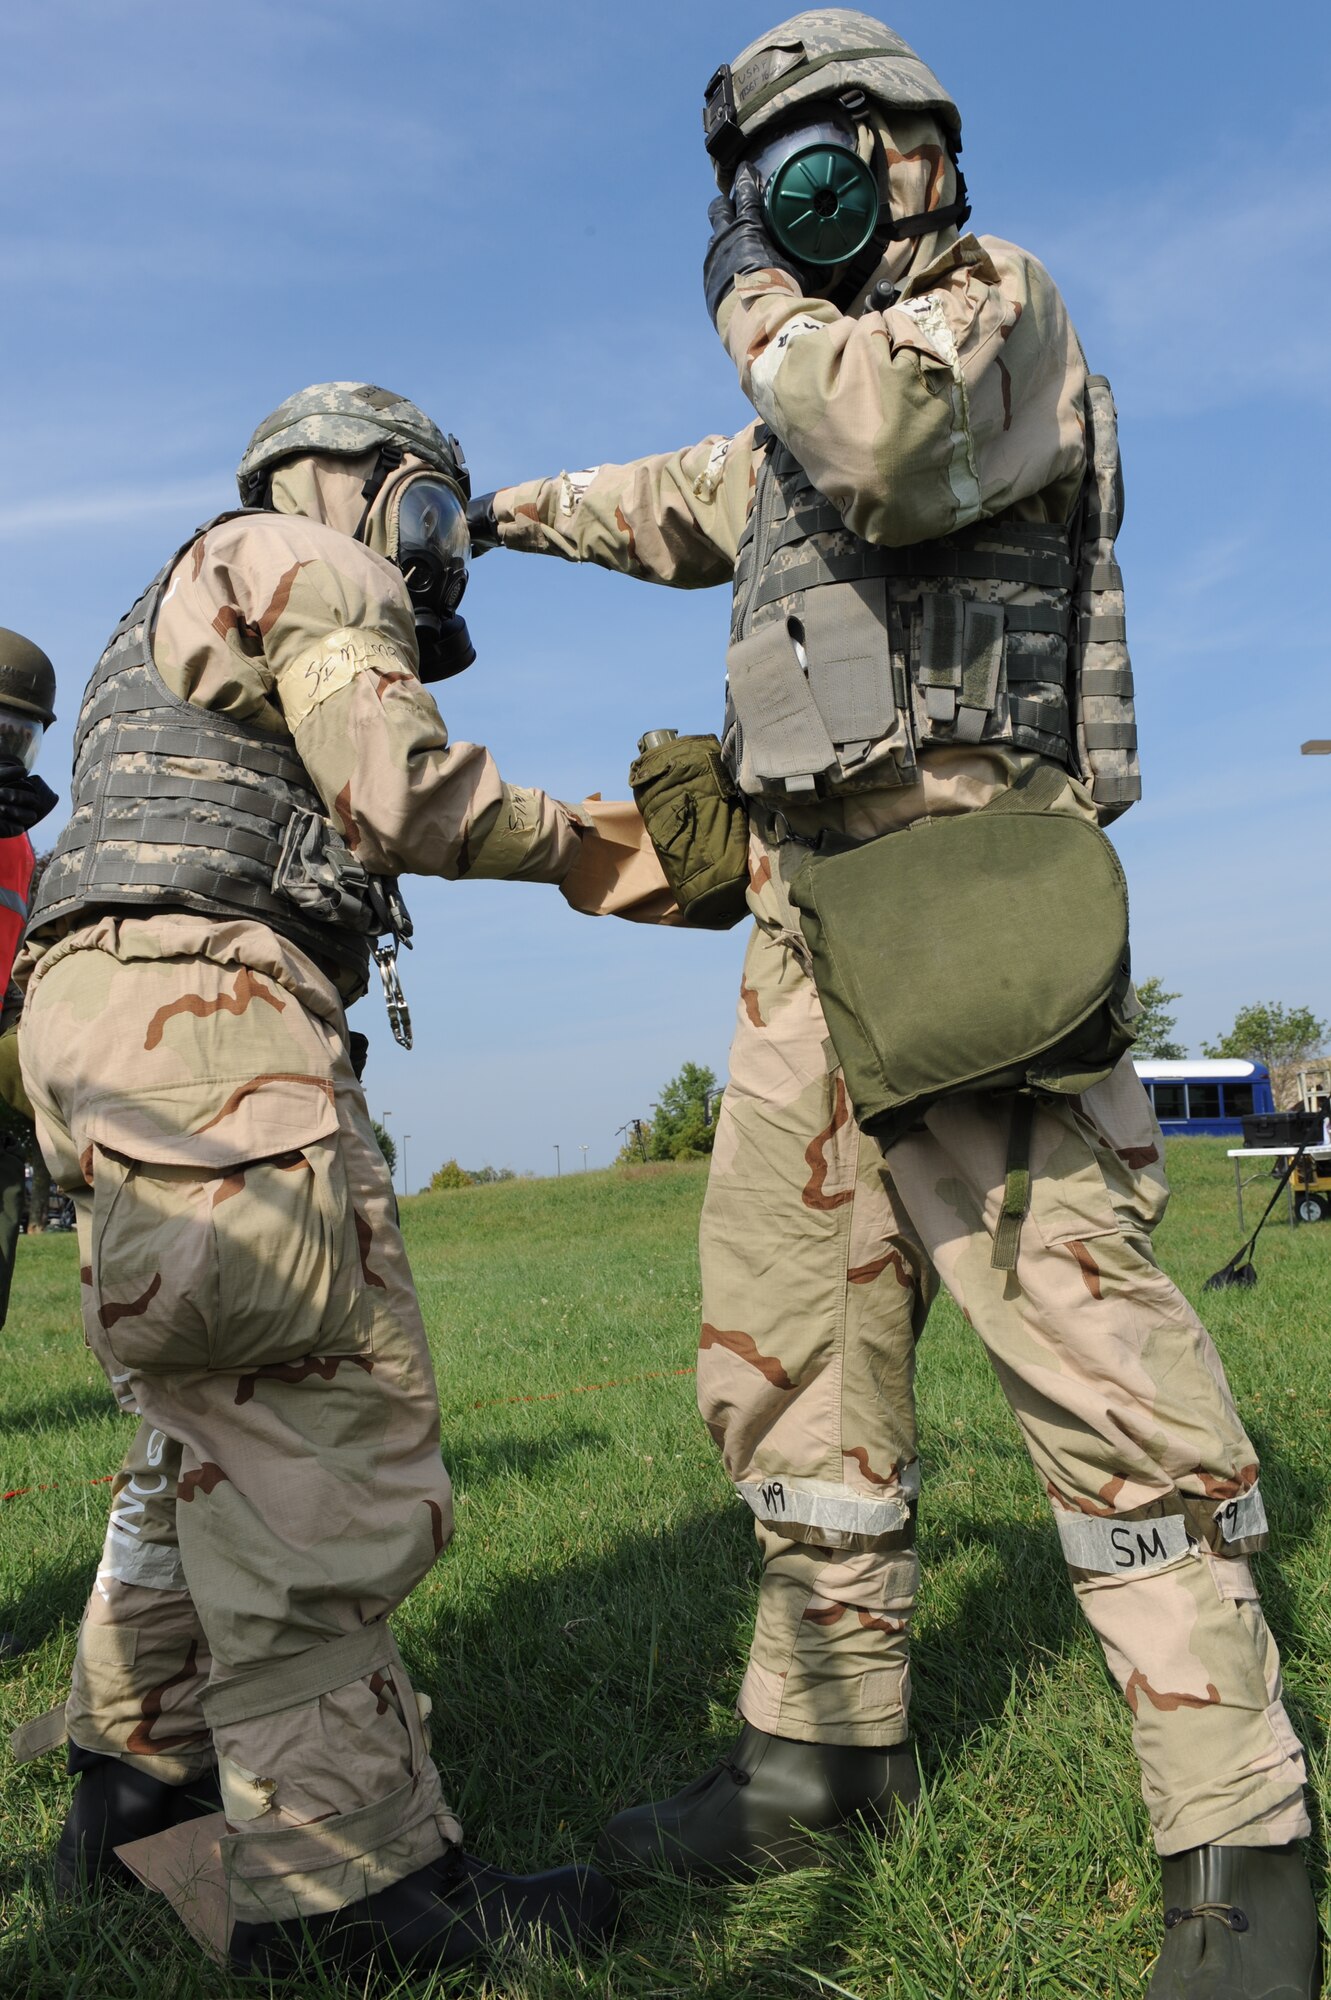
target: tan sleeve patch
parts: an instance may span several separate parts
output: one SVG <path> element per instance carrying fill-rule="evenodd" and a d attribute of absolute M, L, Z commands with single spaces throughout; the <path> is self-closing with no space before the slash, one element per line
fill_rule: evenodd
<path fill-rule="evenodd" d="M 287 723 L 292 732 L 317 705 L 349 685 L 359 672 L 411 674 L 410 664 L 390 641 L 378 634 L 341 628 L 299 652 L 281 670 L 276 688 Z"/>

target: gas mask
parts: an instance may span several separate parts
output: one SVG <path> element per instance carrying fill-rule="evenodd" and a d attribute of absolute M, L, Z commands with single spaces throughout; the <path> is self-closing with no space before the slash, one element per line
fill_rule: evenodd
<path fill-rule="evenodd" d="M 889 171 L 879 135 L 865 145 L 865 127 L 871 105 L 864 91 L 855 87 L 797 106 L 774 125 L 747 136 L 740 125 L 730 66 L 721 65 L 707 86 L 704 110 L 705 145 L 724 189 L 742 164 L 748 164 L 758 179 L 765 223 L 772 242 L 811 280 L 818 295 L 836 298 L 852 295 L 868 279 L 893 240 L 910 241 L 950 225 L 961 228 L 970 215 L 964 179 L 955 157 L 960 145 L 948 142 L 958 194 L 953 202 L 915 214 L 897 214 L 885 196 Z"/>
<path fill-rule="evenodd" d="M 389 499 L 386 527 L 388 557 L 401 571 L 411 599 L 419 653 L 420 679 L 430 683 L 452 677 L 472 664 L 476 656 L 465 621 L 456 612 L 467 584 L 470 539 L 464 505 L 456 488 L 437 474 L 427 471 L 403 481 Z"/>
<path fill-rule="evenodd" d="M 771 239 L 800 266 L 818 270 L 840 265 L 857 256 L 873 238 L 880 214 L 879 188 L 871 167 L 859 156 L 856 123 L 838 107 L 829 105 L 775 134 L 760 138 L 746 156 L 760 184 L 763 209 Z"/>
<path fill-rule="evenodd" d="M 32 773 L 41 745 L 45 725 L 34 715 L 12 707 L 0 701 L 0 762 L 13 761 L 21 765 L 25 773 Z"/>

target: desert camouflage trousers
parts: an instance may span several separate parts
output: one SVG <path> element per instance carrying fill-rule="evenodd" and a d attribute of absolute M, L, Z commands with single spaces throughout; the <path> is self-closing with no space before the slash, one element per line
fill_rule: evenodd
<path fill-rule="evenodd" d="M 450 1486 L 440 1459 L 436 1385 L 385 1165 L 348 1057 L 338 994 L 305 956 L 261 926 L 168 914 L 149 920 L 102 920 L 48 950 L 31 974 L 21 1049 L 44 1155 L 78 1210 L 85 1333 L 122 1406 L 142 1419 L 117 1481 L 103 1556 L 80 1632 L 65 1720 L 71 1742 L 180 1783 L 217 1761 L 229 1830 L 224 1840 L 233 1919 L 259 1921 L 334 1908 L 423 1866 L 460 1837 L 429 1757 L 422 1715 L 385 1620 L 434 1562 L 452 1529 Z"/>
<path fill-rule="evenodd" d="M 759 921 L 749 944 L 701 1231 L 703 1325 L 698 1375 L 699 1405 L 739 1492 L 754 1513 L 764 1564 L 754 1640 L 738 1706 L 755 1727 L 793 1739 L 885 1747 L 907 1736 L 909 1629 L 919 1581 L 914 1532 L 919 1480 L 913 1389 L 916 1343 L 940 1278 L 986 1347 L 1053 1510 L 1075 1592 L 1131 1708 L 1144 1796 L 1161 1853 L 1208 1841 L 1275 1845 L 1306 1833 L 1303 1754 L 1281 1703 L 1279 1663 L 1246 1559 L 1264 1538 L 1257 1463 L 1207 1332 L 1153 1257 L 1149 1238 L 1167 1203 L 1159 1129 L 1129 1061 L 1078 1101 L 1043 1100 L 1033 1121 L 1031 1205 L 1014 1274 L 991 1268 L 991 1251 L 1005 1175 L 1010 1103 L 971 1096 L 946 1102 L 886 1154 L 858 1129 L 830 1043 L 797 921 L 780 879 L 784 855 L 755 843 L 751 905 Z"/>

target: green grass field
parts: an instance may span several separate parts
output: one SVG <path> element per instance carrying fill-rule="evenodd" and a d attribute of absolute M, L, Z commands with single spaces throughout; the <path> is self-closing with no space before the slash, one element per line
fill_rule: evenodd
<path fill-rule="evenodd" d="M 704 1171 L 680 1166 L 629 1177 L 597 1173 L 414 1198 L 403 1219 L 440 1373 L 445 1453 L 459 1496 L 455 1544 L 395 1619 L 409 1668 L 434 1699 L 434 1750 L 474 1850 L 517 1869 L 589 1853 L 599 1823 L 620 1805 L 676 1788 L 729 1739 L 755 1590 L 751 1532 L 695 1415 L 691 1374 L 697 1317 L 695 1234 Z M 947 1300 L 930 1317 L 921 1366 L 924 1594 L 916 1641 L 914 1716 L 927 1786 L 926 1810 L 893 1846 L 858 1843 L 834 1867 L 731 1891 L 661 1885 L 631 1896 L 613 1956 L 560 1968 L 535 1959 L 497 1981 L 402 1982 L 400 1996 L 476 1990 L 492 1996 L 707 1996 L 719 2000 L 831 1994 L 869 2000 L 1138 1995 L 1155 1948 L 1158 1882 L 1122 1706 L 1074 1609 L 1047 1509 L 979 1345 Z M 0 1503 L 0 1621 L 28 1650 L 0 1662 L 0 1720 L 6 1729 L 61 1697 L 104 1525 L 107 1487 L 127 1432 L 78 1333 L 76 1247 L 70 1236 L 24 1241 L 0 1359 L 5 1488 L 43 1488 Z M 1331 1389 L 1331 1223 L 1289 1231 L 1281 1213 L 1258 1245 L 1259 1287 L 1208 1296 L 1205 1310 L 1261 1453 L 1275 1548 L 1260 1564 L 1267 1609 L 1285 1653 L 1290 1706 L 1324 1786 L 1331 1656 L 1331 1510 L 1325 1505 Z M 0 1763 L 0 1995 L 59 2000 L 191 2000 L 254 1993 L 210 1968 L 157 1899 L 118 1892 L 75 1912 L 51 1904 L 44 1865 L 70 1791 L 55 1757 L 21 1769 Z M 1181 1142 L 1170 1151 L 1176 1198 L 1161 1235 L 1162 1256 L 1192 1296 L 1236 1245 L 1231 1172 L 1220 1142 Z M 285 1992 L 346 1991 L 309 1981 Z"/>

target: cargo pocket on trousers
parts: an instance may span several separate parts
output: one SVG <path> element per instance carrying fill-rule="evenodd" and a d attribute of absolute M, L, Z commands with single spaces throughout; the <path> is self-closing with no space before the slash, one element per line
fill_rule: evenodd
<path fill-rule="evenodd" d="M 280 1155 L 201 1172 L 196 1166 L 132 1158 L 93 1143 L 92 1283 L 86 1296 L 90 1344 L 106 1349 L 121 1367 L 139 1369 L 242 1369 L 293 1360 L 309 1354 L 354 1354 L 368 1350 L 371 1325 L 354 1215 L 335 1135 L 313 1139 Z"/>

